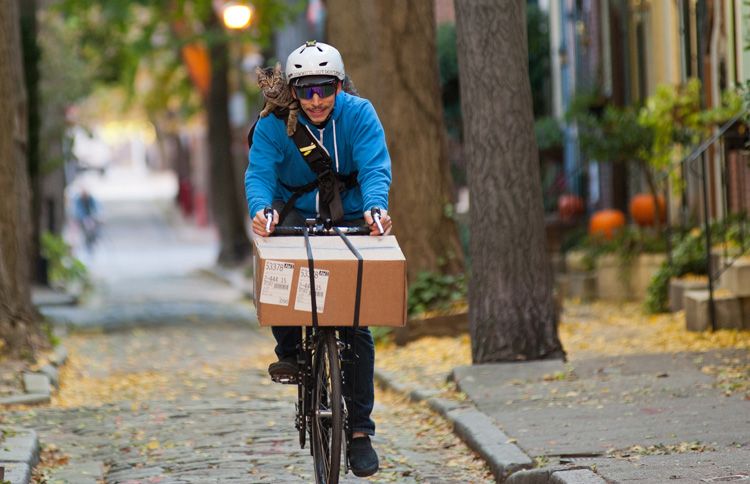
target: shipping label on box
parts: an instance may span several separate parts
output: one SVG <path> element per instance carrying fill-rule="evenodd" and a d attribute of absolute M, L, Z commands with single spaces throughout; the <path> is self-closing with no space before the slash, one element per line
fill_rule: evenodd
<path fill-rule="evenodd" d="M 264 265 L 263 278 L 259 300 L 262 303 L 285 306 L 289 304 L 289 298 L 294 270 L 294 264 L 289 262 L 266 260 Z"/>
<path fill-rule="evenodd" d="M 254 296 L 261 326 L 308 326 L 312 324 L 309 266 L 304 237 L 254 238 Z M 403 326 L 406 321 L 406 261 L 395 237 L 352 236 L 348 238 L 363 258 L 359 321 L 360 326 Z M 318 324 L 325 326 L 352 326 L 354 318 L 357 284 L 358 259 L 339 236 L 319 236 L 310 238 L 313 257 Z"/>
<path fill-rule="evenodd" d="M 308 267 L 301 267 L 299 276 L 296 295 L 294 309 L 300 311 L 312 311 L 311 289 L 310 282 L 310 272 Z M 314 279 L 316 298 L 316 309 L 318 313 L 323 313 L 325 303 L 328 280 L 330 275 L 330 271 L 319 269 L 314 269 Z"/>

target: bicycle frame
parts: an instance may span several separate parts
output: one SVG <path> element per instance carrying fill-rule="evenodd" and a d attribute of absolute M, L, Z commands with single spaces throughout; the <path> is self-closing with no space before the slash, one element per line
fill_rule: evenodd
<path fill-rule="evenodd" d="M 292 227 L 276 226 L 273 235 L 304 235 L 306 244 L 310 271 L 311 303 L 312 326 L 300 328 L 300 345 L 297 359 L 299 371 L 297 377 L 298 393 L 297 412 L 295 418 L 295 426 L 299 433 L 300 448 L 304 448 L 306 437 L 310 438 L 310 449 L 315 461 L 316 482 L 329 482 L 320 478 L 320 466 L 324 466 L 327 475 L 331 473 L 330 482 L 338 482 L 340 454 L 344 455 L 345 474 L 349 472 L 348 450 L 352 439 L 352 428 L 348 409 L 354 396 L 356 372 L 353 367 L 357 359 L 355 335 L 352 341 L 343 341 L 336 334 L 337 329 L 332 327 L 319 327 L 317 323 L 317 306 L 315 298 L 315 288 L 313 259 L 309 239 L 311 235 L 339 235 L 360 260 L 359 276 L 361 279 L 361 257 L 347 239 L 346 235 L 369 235 L 371 231 L 367 226 L 344 227 L 333 227 L 330 223 L 320 223 L 316 220 L 306 220 L 306 227 Z M 343 426 L 343 441 L 338 440 L 339 444 L 330 444 L 335 449 L 328 449 L 327 458 L 331 459 L 334 451 L 339 453 L 330 469 L 316 457 L 316 444 L 320 446 L 320 435 L 314 435 L 316 428 L 319 434 L 323 412 L 332 422 L 329 431 L 333 436 L 336 428 Z M 320 410 L 320 366 L 328 356 L 331 360 L 328 371 L 339 373 L 329 375 L 332 391 L 326 398 L 330 400 L 328 409 Z M 358 328 L 358 304 L 355 312 L 354 331 Z M 347 397 L 342 390 L 342 384 L 350 387 Z M 345 378 L 344 366 L 348 369 L 349 379 Z M 326 351 L 327 355 L 316 354 L 322 350 Z M 335 423 L 337 412 L 340 420 Z M 340 403 L 333 403 L 337 399 L 341 399 Z"/>

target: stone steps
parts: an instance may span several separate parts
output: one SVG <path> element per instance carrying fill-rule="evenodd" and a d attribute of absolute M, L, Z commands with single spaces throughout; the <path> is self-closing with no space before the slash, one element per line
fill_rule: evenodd
<path fill-rule="evenodd" d="M 741 258 L 736 261 L 721 274 L 719 282 L 714 291 L 714 302 L 716 318 L 716 329 L 745 329 L 750 330 L 750 258 Z M 709 305 L 709 293 L 708 289 L 691 290 L 684 290 L 683 302 L 687 329 L 693 331 L 703 331 L 710 328 Z"/>

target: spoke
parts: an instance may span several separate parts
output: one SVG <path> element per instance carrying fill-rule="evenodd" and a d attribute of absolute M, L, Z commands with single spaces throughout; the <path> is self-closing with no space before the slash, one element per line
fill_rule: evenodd
<path fill-rule="evenodd" d="M 325 480 L 328 481 L 330 472 L 330 462 L 327 455 L 322 459 L 321 463 L 323 468 Z M 325 448 L 321 439 L 323 437 L 318 430 L 316 437 L 317 437 L 319 447 L 317 448 L 324 450 Z"/>

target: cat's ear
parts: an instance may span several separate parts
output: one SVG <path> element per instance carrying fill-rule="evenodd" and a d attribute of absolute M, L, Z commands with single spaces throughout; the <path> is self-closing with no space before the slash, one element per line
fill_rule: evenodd
<path fill-rule="evenodd" d="M 255 71 L 257 77 L 261 77 L 263 74 L 264 73 L 262 68 L 260 66 L 256 66 Z"/>
<path fill-rule="evenodd" d="M 281 74 L 281 66 L 280 62 L 277 62 L 274 67 L 274 73 L 277 74 Z"/>

